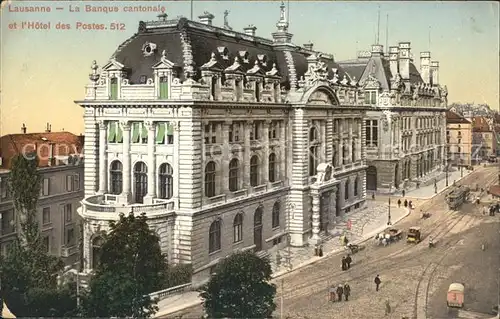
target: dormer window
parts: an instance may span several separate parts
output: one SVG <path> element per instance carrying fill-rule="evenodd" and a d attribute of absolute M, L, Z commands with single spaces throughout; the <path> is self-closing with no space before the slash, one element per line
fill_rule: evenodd
<path fill-rule="evenodd" d="M 113 100 L 117 99 L 118 95 L 118 79 L 115 77 L 114 77 L 110 79 L 110 99 L 114 99 Z"/>
<path fill-rule="evenodd" d="M 159 98 L 162 99 L 168 99 L 168 77 L 166 76 L 162 77 L 160 77 L 160 81 L 159 86 L 160 94 Z"/>
<path fill-rule="evenodd" d="M 365 104 L 374 105 L 376 104 L 376 100 L 377 92 L 375 91 L 366 91 L 365 94 Z"/>
<path fill-rule="evenodd" d="M 243 63 L 247 63 L 249 62 L 248 57 L 249 57 L 249 53 L 246 51 L 239 51 L 239 54 L 241 59 Z"/>
<path fill-rule="evenodd" d="M 149 56 L 153 55 L 156 50 L 157 47 L 156 44 L 148 42 L 144 43 L 142 50 L 144 56 Z"/>
<path fill-rule="evenodd" d="M 229 58 L 229 52 L 227 48 L 225 47 L 218 47 L 217 49 L 220 55 L 224 60 L 228 60 Z"/>

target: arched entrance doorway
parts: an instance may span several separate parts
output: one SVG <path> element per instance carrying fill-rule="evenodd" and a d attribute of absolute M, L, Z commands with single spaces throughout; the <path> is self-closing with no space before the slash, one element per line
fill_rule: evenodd
<path fill-rule="evenodd" d="M 100 261 L 100 257 L 102 246 L 104 243 L 104 239 L 100 236 L 96 236 L 92 241 L 92 257 L 91 268 L 94 269 L 96 268 Z"/>
<path fill-rule="evenodd" d="M 367 190 L 373 190 L 371 191 L 377 190 L 377 170 L 375 166 L 370 166 L 367 168 L 366 175 L 366 186 Z"/>
<path fill-rule="evenodd" d="M 255 212 L 254 215 L 254 240 L 255 250 L 256 252 L 262 250 L 262 226 L 263 228 L 262 221 L 262 207 L 258 207 Z"/>
<path fill-rule="evenodd" d="M 399 163 L 396 163 L 395 167 L 394 178 L 394 186 L 395 188 L 399 188 L 400 181 L 399 168 Z"/>

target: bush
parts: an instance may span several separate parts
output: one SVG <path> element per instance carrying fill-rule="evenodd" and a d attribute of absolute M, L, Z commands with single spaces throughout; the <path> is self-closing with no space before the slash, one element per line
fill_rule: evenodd
<path fill-rule="evenodd" d="M 164 289 L 170 288 L 184 284 L 190 283 L 192 278 L 193 269 L 191 264 L 180 264 L 176 265 L 169 266 L 167 271 Z"/>

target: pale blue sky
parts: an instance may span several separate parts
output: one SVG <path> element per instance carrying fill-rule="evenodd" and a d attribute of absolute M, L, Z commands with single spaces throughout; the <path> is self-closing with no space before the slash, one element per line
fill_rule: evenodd
<path fill-rule="evenodd" d="M 102 6 L 153 5 L 162 4 L 171 19 L 180 15 L 190 17 L 190 1 L 131 1 L 127 2 L 33 1 L 19 1 L 11 4 L 24 5 L 51 6 L 52 13 L 13 13 L 4 7 L 1 14 L 2 56 L 2 108 L 0 134 L 17 132 L 24 120 L 31 131 L 42 130 L 45 122 L 52 122 L 54 130 L 63 128 L 80 133 L 82 128 L 81 110 L 71 101 L 82 99 L 92 60 L 97 60 L 99 65 L 103 66 L 119 44 L 136 32 L 139 20 L 157 20 L 155 13 L 93 13 L 83 12 L 83 6 L 89 4 Z M 377 26 L 377 13 L 380 6 L 380 43 L 386 45 L 386 15 L 389 14 L 389 46 L 401 41 L 410 41 L 417 65 L 419 53 L 430 49 L 433 60 L 440 61 L 440 82 L 448 85 L 450 102 L 466 102 L 487 103 L 498 110 L 499 30 L 499 5 L 495 2 L 466 1 L 456 2 L 372 2 L 290 1 L 290 32 L 294 34 L 293 42 L 300 44 L 312 41 L 317 49 L 334 55 L 336 60 L 354 58 L 357 50 L 368 50 L 375 41 Z M 229 10 L 229 24 L 237 31 L 250 24 L 257 26 L 257 36 L 269 38 L 279 17 L 279 1 L 194 1 L 194 18 L 206 10 L 215 15 L 214 25 L 223 26 L 223 10 Z M 76 21 L 87 23 L 99 23 L 120 22 L 125 24 L 126 31 L 78 31 L 74 29 Z M 51 22 L 51 30 L 12 30 L 7 27 L 13 23 L 23 21 Z M 69 23 L 73 30 L 55 30 L 56 22 Z M 70 3 L 82 9 L 81 13 L 68 13 Z M 65 6 L 65 11 L 56 11 L 55 7 Z M 431 42 L 429 48 L 429 26 L 431 30 Z"/>

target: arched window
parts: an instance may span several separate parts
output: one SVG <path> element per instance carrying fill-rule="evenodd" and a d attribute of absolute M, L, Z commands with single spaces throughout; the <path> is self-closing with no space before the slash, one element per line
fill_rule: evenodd
<path fill-rule="evenodd" d="M 356 178 L 354 182 L 354 196 L 358 196 L 358 191 L 359 181 L 359 177 L 356 177 Z"/>
<path fill-rule="evenodd" d="M 349 187 L 350 185 L 349 180 L 346 180 L 345 184 L 344 195 L 345 200 L 348 200 L 349 198 Z"/>
<path fill-rule="evenodd" d="M 111 185 L 110 190 L 111 194 L 118 195 L 122 193 L 123 180 L 122 174 L 123 176 L 122 169 L 122 164 L 120 161 L 116 160 L 111 163 L 110 172 Z"/>
<path fill-rule="evenodd" d="M 238 159 L 235 158 L 230 161 L 229 166 L 229 190 L 233 192 L 237 191 L 239 187 L 239 163 Z"/>
<path fill-rule="evenodd" d="M 91 268 L 94 269 L 97 267 L 100 261 L 100 257 L 102 246 L 104 243 L 104 239 L 100 236 L 96 236 L 92 241 L 92 259 Z"/>
<path fill-rule="evenodd" d="M 233 242 L 236 243 L 242 241 L 243 221 L 243 215 L 240 213 L 239 213 L 235 216 L 233 224 Z"/>
<path fill-rule="evenodd" d="M 250 184 L 253 188 L 254 187 L 259 185 L 259 160 L 257 156 L 255 155 L 251 157 L 250 162 Z"/>
<path fill-rule="evenodd" d="M 273 205 L 272 214 L 272 228 L 275 228 L 280 226 L 280 204 L 281 203 L 277 202 Z"/>
<path fill-rule="evenodd" d="M 269 156 L 269 161 L 268 166 L 269 164 L 268 170 L 269 168 L 268 174 L 268 178 L 271 183 L 276 181 L 276 159 L 276 155 L 275 153 L 271 153 Z"/>
<path fill-rule="evenodd" d="M 209 253 L 212 253 L 221 249 L 221 220 L 217 220 L 213 222 L 212 223 L 209 230 Z"/>
<path fill-rule="evenodd" d="M 215 196 L 216 194 L 216 166 L 215 162 L 212 161 L 208 163 L 207 164 L 205 168 L 205 196 L 210 197 L 208 198 Z"/>
<path fill-rule="evenodd" d="M 160 165 L 159 170 L 159 194 L 160 198 L 165 199 L 170 199 L 173 195 L 173 170 L 170 164 L 166 163 L 164 163 Z"/>
<path fill-rule="evenodd" d="M 309 176 L 313 176 L 317 174 L 317 167 L 319 163 L 319 149 L 320 145 L 317 128 L 313 127 L 312 127 L 309 132 Z"/>
<path fill-rule="evenodd" d="M 135 202 L 138 203 L 143 203 L 143 199 L 147 194 L 147 167 L 145 163 L 143 162 L 137 162 L 134 166 L 135 191 Z"/>

